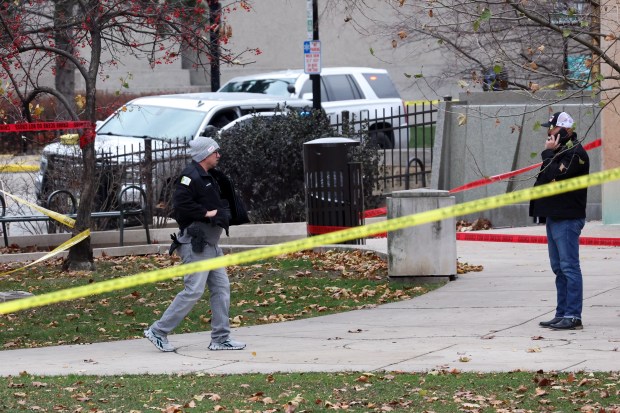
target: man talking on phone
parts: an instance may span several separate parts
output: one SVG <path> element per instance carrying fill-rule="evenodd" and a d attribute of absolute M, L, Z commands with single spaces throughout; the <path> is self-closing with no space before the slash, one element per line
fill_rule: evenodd
<path fill-rule="evenodd" d="M 539 326 L 556 330 L 571 330 L 582 329 L 583 284 L 579 256 L 579 238 L 585 223 L 587 196 L 587 187 L 573 191 L 530 201 L 530 214 L 537 223 L 546 223 L 548 250 L 551 268 L 554 273 L 557 296 L 557 303 L 554 319 L 540 322 Z M 542 126 L 547 128 L 547 136 L 541 156 L 543 161 L 534 186 L 550 183 L 589 174 L 589 156 L 580 143 L 573 129 L 574 120 L 567 112 L 557 112 Z"/>

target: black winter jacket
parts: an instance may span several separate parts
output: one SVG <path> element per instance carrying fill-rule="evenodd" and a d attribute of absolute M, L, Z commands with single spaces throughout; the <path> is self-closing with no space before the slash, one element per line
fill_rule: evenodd
<path fill-rule="evenodd" d="M 590 165 L 589 156 L 577 139 L 576 133 L 567 144 L 562 146 L 556 151 L 549 149 L 544 150 L 541 155 L 543 160 L 542 165 L 534 186 L 568 179 L 588 174 Z M 533 217 L 559 219 L 570 219 L 585 218 L 586 214 L 587 194 L 587 188 L 577 190 L 531 201 L 529 215 Z"/>
<path fill-rule="evenodd" d="M 221 217 L 220 212 L 230 208 L 231 215 L 225 224 L 225 230 L 229 225 L 237 225 L 249 222 L 245 208 L 235 192 L 234 187 L 229 178 L 215 168 L 207 172 L 197 162 L 193 161 L 182 172 L 176 183 L 176 187 L 173 197 L 174 217 L 182 231 L 193 222 L 202 222 L 211 223 L 212 219 L 219 224 Z M 209 218 L 205 216 L 208 210 L 218 209 L 218 218 Z"/>

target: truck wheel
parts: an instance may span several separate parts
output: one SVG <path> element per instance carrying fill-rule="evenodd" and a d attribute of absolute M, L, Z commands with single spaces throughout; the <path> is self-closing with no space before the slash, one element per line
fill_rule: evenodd
<path fill-rule="evenodd" d="M 389 136 L 384 132 L 375 132 L 370 132 L 370 143 L 377 146 L 381 149 L 393 149 L 393 144 Z"/>

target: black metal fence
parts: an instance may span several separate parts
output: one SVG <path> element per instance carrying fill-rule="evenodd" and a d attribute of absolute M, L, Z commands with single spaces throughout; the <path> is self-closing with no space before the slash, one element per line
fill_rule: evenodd
<path fill-rule="evenodd" d="M 341 116 L 332 116 L 332 123 L 339 132 L 376 143 L 381 155 L 379 192 L 383 195 L 395 190 L 425 187 L 433 164 L 433 147 L 435 132 L 437 104 L 432 102 L 404 106 L 396 113 L 376 113 L 361 119 L 350 119 L 346 112 Z M 138 193 L 127 191 L 122 199 L 116 197 L 126 186 L 137 185 L 146 192 L 147 205 L 140 205 L 149 212 L 155 226 L 163 225 L 171 214 L 171 197 L 175 178 L 190 160 L 186 142 L 168 142 L 147 139 L 143 145 L 120 147 L 99 151 L 96 155 L 96 171 L 93 183 L 97 188 L 94 210 L 99 211 L 117 210 L 121 201 L 125 207 L 144 202 Z M 42 202 L 55 190 L 66 189 L 79 198 L 83 178 L 82 158 L 80 148 L 67 146 L 64 150 L 49 155 L 46 162 L 42 163 L 42 180 L 36 196 Z"/>
<path fill-rule="evenodd" d="M 96 166 L 92 183 L 97 189 L 93 207 L 96 212 L 118 210 L 121 202 L 126 209 L 138 206 L 149 211 L 149 222 L 153 217 L 155 226 L 164 225 L 172 210 L 171 197 L 174 181 L 182 169 L 190 160 L 185 142 L 176 142 L 172 143 L 147 139 L 143 145 L 134 145 L 127 147 L 117 147 L 100 150 L 96 154 Z M 64 150 L 47 156 L 46 161 L 41 164 L 41 183 L 36 192 L 37 201 L 43 205 L 51 192 L 60 189 L 67 190 L 79 198 L 84 178 L 81 151 L 76 147 L 67 146 Z M 141 187 L 146 194 L 146 204 L 139 191 L 123 190 L 130 186 Z M 98 229 L 108 229 L 114 222 L 101 220 L 97 223 Z M 48 206 L 54 210 L 54 205 Z M 122 192 L 123 197 L 117 196 Z"/>
<path fill-rule="evenodd" d="M 433 165 L 433 148 L 437 117 L 437 107 L 438 101 L 426 101 L 403 106 L 398 111 L 390 110 L 377 111 L 360 119 L 353 118 L 344 111 L 342 115 L 332 116 L 332 122 L 339 132 L 349 135 L 358 135 L 360 139 L 369 139 L 376 144 L 383 153 L 381 169 L 382 169 L 381 187 L 383 191 L 388 193 L 393 190 L 425 187 Z"/>

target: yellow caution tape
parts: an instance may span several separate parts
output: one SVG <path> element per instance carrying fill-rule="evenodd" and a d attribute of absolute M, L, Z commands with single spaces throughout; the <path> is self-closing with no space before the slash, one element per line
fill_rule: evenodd
<path fill-rule="evenodd" d="M 406 101 L 404 102 L 406 106 L 411 106 L 425 104 L 435 105 L 443 101 L 441 100 L 409 100 L 411 101 Z M 454 99 L 449 102 L 457 102 L 460 100 L 456 99 Z M 416 113 L 411 113 L 414 114 Z"/>
<path fill-rule="evenodd" d="M 73 134 L 64 134 L 60 136 L 60 140 L 61 144 L 66 145 L 77 145 L 79 141 L 79 134 L 75 133 Z"/>
<path fill-rule="evenodd" d="M 43 256 L 32 262 L 22 267 L 15 269 L 2 273 L 0 273 L 0 277 L 22 270 L 38 263 L 46 260 L 54 256 L 63 251 L 72 247 L 90 236 L 90 231 L 91 230 L 87 229 L 61 244 Z"/>
<path fill-rule="evenodd" d="M 405 101 L 405 105 L 407 106 L 411 106 L 425 104 L 429 104 L 434 105 L 432 104 L 437 104 L 441 101 L 439 100 L 414 100 L 410 101 Z"/>
<path fill-rule="evenodd" d="M 501 207 L 512 204 L 572 191 L 620 179 L 620 168 L 616 168 L 562 181 L 455 205 L 344 230 L 223 256 L 211 259 L 143 273 L 49 293 L 38 296 L 29 297 L 0 304 L 0 314 L 7 314 L 13 312 L 118 290 L 156 282 L 197 272 L 206 271 L 233 265 L 239 265 L 298 251 L 310 249 L 323 245 L 339 243 L 350 240 L 367 237 L 388 231 L 395 231 L 404 228 Z"/>
<path fill-rule="evenodd" d="M 75 224 L 75 220 L 71 218 L 51 210 L 42 207 L 38 205 L 32 203 L 19 197 L 6 192 L 2 190 L 0 190 L 3 194 L 10 197 L 19 202 L 39 211 L 45 215 L 71 228 L 73 228 Z"/>
<path fill-rule="evenodd" d="M 22 270 L 30 266 L 48 259 L 69 248 L 90 236 L 90 230 L 86 230 L 60 245 L 53 250 L 36 260 L 25 266 L 0 274 L 0 277 Z M 71 228 L 73 228 L 75 224 L 75 220 L 66 216 L 39 206 L 21 198 L 1 190 L 0 191 L 4 194 L 14 199 L 15 200 L 41 212 L 47 216 Z"/>
<path fill-rule="evenodd" d="M 11 173 L 30 172 L 34 172 L 39 170 L 39 166 L 29 165 L 12 164 L 8 165 L 1 165 L 0 168 L 0 173 Z"/>

